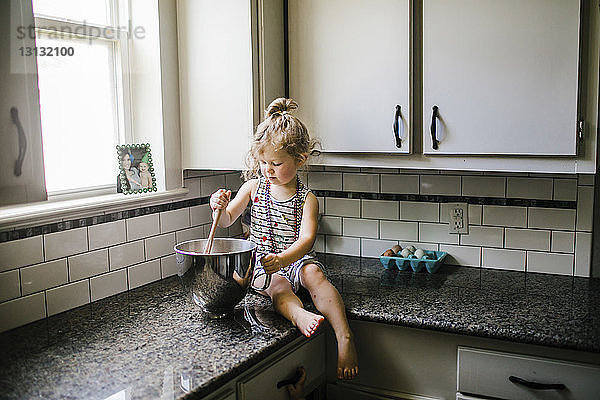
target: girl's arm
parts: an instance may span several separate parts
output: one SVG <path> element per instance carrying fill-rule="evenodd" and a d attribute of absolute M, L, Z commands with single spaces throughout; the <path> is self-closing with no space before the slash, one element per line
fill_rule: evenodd
<path fill-rule="evenodd" d="M 257 181 L 254 178 L 253 180 L 247 181 L 241 186 L 233 200 L 226 202 L 226 207 L 220 218 L 218 226 L 225 228 L 233 224 L 242 213 L 251 199 L 251 195 L 255 186 Z M 212 198 L 216 195 L 223 200 L 223 196 L 227 196 L 225 191 L 221 189 L 211 196 Z M 223 207 L 213 207 L 213 203 L 211 198 L 212 217 L 213 221 L 216 216 L 217 209 Z"/>
<path fill-rule="evenodd" d="M 273 273 L 282 268 L 298 260 L 308 253 L 312 248 L 316 237 L 318 226 L 318 215 L 319 207 L 318 200 L 312 192 L 309 192 L 304 205 L 298 240 L 291 245 L 288 249 L 278 254 L 269 254 L 263 257 L 261 262 L 267 273 Z"/>

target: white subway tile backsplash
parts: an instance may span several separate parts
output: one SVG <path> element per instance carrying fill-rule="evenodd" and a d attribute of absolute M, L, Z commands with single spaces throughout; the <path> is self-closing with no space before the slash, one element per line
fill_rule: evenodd
<path fill-rule="evenodd" d="M 209 204 L 200 205 L 191 207 L 190 208 L 191 226 L 203 225 L 208 223 L 212 223 L 212 213 Z"/>
<path fill-rule="evenodd" d="M 126 220 L 127 232 L 127 240 L 131 241 L 140 239 L 159 234 L 160 230 L 159 215 L 157 214 L 150 214 L 148 215 L 130 218 Z"/>
<path fill-rule="evenodd" d="M 116 271 L 90 278 L 90 284 L 91 300 L 92 302 L 98 300 L 120 293 L 127 291 L 127 269 L 121 269 Z"/>
<path fill-rule="evenodd" d="M 342 173 L 330 172 L 309 172 L 308 187 L 313 190 L 331 190 L 338 191 L 342 190 Z"/>
<path fill-rule="evenodd" d="M 553 231 L 551 235 L 551 251 L 554 252 L 569 253 L 573 253 L 574 251 L 575 233 L 573 232 Z"/>
<path fill-rule="evenodd" d="M 144 242 L 141 240 L 134 242 L 126 243 L 122 245 L 109 248 L 109 265 L 111 271 L 116 270 L 131 265 L 144 261 Z"/>
<path fill-rule="evenodd" d="M 343 236 L 352 236 L 370 238 L 375 238 L 375 239 L 379 237 L 378 227 L 379 223 L 377 220 L 362 219 L 348 218 L 343 218 Z"/>
<path fill-rule="evenodd" d="M 161 212 L 159 216 L 160 222 L 160 229 L 161 233 L 171 232 L 188 228 L 190 227 L 190 212 L 188 208 L 182 208 L 175 210 Z"/>
<path fill-rule="evenodd" d="M 454 195 L 458 196 L 461 195 L 461 176 L 425 175 L 420 176 L 420 194 L 429 195 Z"/>
<path fill-rule="evenodd" d="M 527 272 L 547 273 L 565 275 L 573 275 L 574 263 L 574 255 L 570 254 L 546 253 L 543 252 L 527 251 Z"/>
<path fill-rule="evenodd" d="M 467 220 L 469 225 L 482 225 L 482 205 L 474 204 L 468 204 L 467 213 Z M 457 204 L 455 203 L 440 203 L 439 208 L 439 222 L 444 223 L 449 223 L 450 219 L 449 213 L 451 204 Z"/>
<path fill-rule="evenodd" d="M 315 242 L 313 245 L 313 250 L 316 252 L 325 252 L 325 235 L 321 235 L 319 233 L 316 237 Z"/>
<path fill-rule="evenodd" d="M 86 279 L 51 289 L 46 291 L 46 296 L 48 316 L 50 316 L 84 305 L 90 303 L 90 295 L 89 280 Z"/>
<path fill-rule="evenodd" d="M 83 227 L 44 235 L 44 240 L 45 260 L 51 260 L 68 256 L 88 251 L 88 243 L 87 228 Z"/>
<path fill-rule="evenodd" d="M 381 175 L 381 193 L 408 194 L 419 194 L 419 175 L 391 175 Z"/>
<path fill-rule="evenodd" d="M 69 281 L 68 277 L 67 258 L 27 267 L 21 269 L 21 284 L 23 296 L 33 293 L 49 288 L 61 285 L 66 283 Z"/>
<path fill-rule="evenodd" d="M 109 271 L 108 258 L 108 248 L 70 257 L 68 258 L 69 276 L 71 282 L 101 274 Z"/>
<path fill-rule="evenodd" d="M 530 207 L 528 210 L 528 227 L 531 228 L 552 229 L 561 230 L 575 230 L 575 223 L 576 211 L 571 209 L 544 208 Z"/>
<path fill-rule="evenodd" d="M 377 193 L 380 191 L 379 182 L 379 176 L 380 175 L 376 174 L 343 173 L 343 191 L 354 192 L 366 192 Z"/>
<path fill-rule="evenodd" d="M 408 221 L 435 222 L 439 222 L 439 204 L 437 203 L 414 202 L 408 201 L 400 201 L 400 219 Z"/>
<path fill-rule="evenodd" d="M 423 223 L 419 223 L 419 242 L 429 242 L 451 244 L 459 244 L 459 234 L 450 234 L 448 225 L 446 224 Z"/>
<path fill-rule="evenodd" d="M 439 251 L 443 251 L 448 253 L 445 259 L 444 258 L 444 263 L 453 265 L 472 266 L 481 266 L 481 248 L 479 247 L 460 246 L 444 244 L 440 244 Z"/>
<path fill-rule="evenodd" d="M 460 244 L 463 245 L 481 246 L 498 247 L 502 247 L 503 243 L 503 239 L 504 229 L 499 227 L 475 226 L 469 226 L 469 234 L 460 234 Z"/>
<path fill-rule="evenodd" d="M 483 225 L 495 226 L 518 227 L 527 227 L 527 207 L 508 206 L 483 205 Z"/>
<path fill-rule="evenodd" d="M 594 187 L 590 186 L 579 186 L 577 193 L 577 221 L 576 230 L 581 231 L 592 232 L 593 218 L 594 190 Z"/>
<path fill-rule="evenodd" d="M 203 197 L 209 196 L 217 190 L 222 188 L 227 189 L 231 188 L 226 188 L 226 184 L 225 175 L 215 175 L 213 176 L 209 176 L 200 178 L 200 196 Z"/>
<path fill-rule="evenodd" d="M 167 234 L 161 235 L 149 238 L 144 240 L 145 250 L 145 254 L 146 260 L 149 260 L 164 256 L 170 255 L 174 253 L 175 239 L 175 233 L 169 233 Z"/>
<path fill-rule="evenodd" d="M 333 254 L 347 255 L 352 256 L 360 256 L 360 238 L 348 238 L 340 236 L 327 236 L 325 240 L 326 244 L 326 252 Z"/>
<path fill-rule="evenodd" d="M 22 297 L 2 303 L 0 303 L 0 333 L 11 329 L 46 317 L 46 312 L 45 297 L 43 291 L 32 295 Z"/>
<path fill-rule="evenodd" d="M 575 239 L 575 258 L 574 275 L 581 277 L 590 277 L 591 275 L 592 240 L 592 233 L 582 232 L 577 232 Z"/>
<path fill-rule="evenodd" d="M 144 285 L 161 279 L 160 259 L 155 260 L 132 266 L 127 268 L 128 274 L 129 289 L 133 289 Z"/>
<path fill-rule="evenodd" d="M 29 238 L 0 243 L 0 272 L 18 268 L 20 267 L 37 263 L 44 261 L 42 235 Z"/>
<path fill-rule="evenodd" d="M 177 244 L 187 241 L 206 238 L 204 234 L 204 228 L 205 227 L 201 226 L 196 227 L 176 232 L 176 240 Z"/>
<path fill-rule="evenodd" d="M 0 302 L 7 301 L 19 297 L 21 294 L 21 288 L 20 283 L 19 270 L 15 269 L 7 272 L 0 273 Z"/>
<path fill-rule="evenodd" d="M 486 268 L 500 269 L 504 269 L 518 271 L 525 271 L 526 253 L 525 251 L 517 250 L 482 248 L 482 266 Z"/>
<path fill-rule="evenodd" d="M 531 250 L 550 251 L 550 231 L 544 230 L 520 229 L 510 228 L 506 228 L 505 233 L 505 248 Z"/>
<path fill-rule="evenodd" d="M 577 179 L 554 179 L 553 200 L 562 201 L 577 201 Z"/>
<path fill-rule="evenodd" d="M 364 199 L 361 200 L 362 214 L 362 218 L 384 219 L 397 220 L 399 217 L 399 201 L 370 200 Z"/>
<path fill-rule="evenodd" d="M 364 257 L 377 258 L 386 250 L 397 244 L 397 241 L 371 239 L 361 238 L 361 256 Z"/>
<path fill-rule="evenodd" d="M 177 268 L 176 257 L 174 253 L 173 255 L 167 256 L 160 259 L 160 264 L 161 278 L 163 279 L 172 276 L 177 275 L 178 270 Z"/>
<path fill-rule="evenodd" d="M 225 177 L 225 187 L 230 190 L 234 191 L 238 191 L 244 182 L 240 172 L 234 172 L 236 173 L 226 174 Z"/>
<path fill-rule="evenodd" d="M 330 215 L 338 216 L 355 217 L 360 217 L 361 200 L 359 199 L 328 198 L 326 198 L 325 203 L 325 214 Z"/>
<path fill-rule="evenodd" d="M 110 222 L 97 225 L 88 226 L 89 246 L 90 251 L 122 243 L 126 241 L 126 233 L 125 220 L 117 220 L 119 221 Z"/>
<path fill-rule="evenodd" d="M 579 174 L 578 177 L 578 185 L 583 185 L 590 186 L 594 185 L 595 174 Z"/>
<path fill-rule="evenodd" d="M 506 177 L 479 176 L 462 176 L 462 196 L 489 197 L 505 197 L 505 193 Z"/>
<path fill-rule="evenodd" d="M 507 184 L 506 197 L 511 198 L 534 199 L 551 200 L 553 191 L 553 180 L 550 178 L 537 178 L 507 177 Z"/>
<path fill-rule="evenodd" d="M 402 240 L 413 241 L 418 241 L 418 232 L 419 226 L 417 222 L 395 221 L 380 221 L 380 239 Z"/>
<path fill-rule="evenodd" d="M 318 232 L 322 234 L 335 235 L 342 235 L 342 217 L 322 216 L 319 223 L 319 227 Z"/>
<path fill-rule="evenodd" d="M 200 178 L 194 177 L 192 178 L 188 178 L 184 179 L 184 181 L 183 186 L 189 190 L 188 194 L 185 196 L 184 200 L 194 199 L 200 197 Z"/>

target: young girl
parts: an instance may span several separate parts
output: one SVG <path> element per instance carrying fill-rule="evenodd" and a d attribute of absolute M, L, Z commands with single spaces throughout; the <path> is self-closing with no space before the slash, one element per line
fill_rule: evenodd
<path fill-rule="evenodd" d="M 288 113 L 298 106 L 293 100 L 281 98 L 273 101 L 266 111 L 266 119 L 257 127 L 247 159 L 249 170 L 244 173 L 247 180 L 241 187 L 234 199 L 230 201 L 231 191 L 220 189 L 211 195 L 210 203 L 214 219 L 217 209 L 224 209 L 219 223 L 220 227 L 228 227 L 241 215 L 248 203 L 252 202 L 250 239 L 257 244 L 255 275 L 255 286 L 261 287 L 265 274 L 271 275 L 270 285 L 261 293 L 270 297 L 276 310 L 291 322 L 307 337 L 315 333 L 324 317 L 304 309 L 301 301 L 295 294 L 301 285 L 309 291 L 314 304 L 330 323 L 335 333 L 338 345 L 337 376 L 341 379 L 352 379 L 358 375 L 357 356 L 352 335 L 346 318 L 344 304 L 337 290 L 325 277 L 322 264 L 314 258 L 313 246 L 317 233 L 318 202 L 315 196 L 298 178 L 297 169 L 304 165 L 315 144 L 309 137 L 306 127 L 300 120 Z"/>

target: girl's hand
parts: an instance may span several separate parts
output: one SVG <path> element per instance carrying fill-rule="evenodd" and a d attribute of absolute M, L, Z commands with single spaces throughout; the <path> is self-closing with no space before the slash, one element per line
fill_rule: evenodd
<path fill-rule="evenodd" d="M 272 274 L 278 271 L 285 266 L 282 261 L 281 257 L 278 255 L 273 253 L 269 253 L 260 259 L 262 265 L 264 269 L 267 274 Z"/>
<path fill-rule="evenodd" d="M 219 209 L 225 209 L 230 202 L 231 194 L 231 190 L 219 189 L 211 195 L 209 204 L 212 211 Z"/>

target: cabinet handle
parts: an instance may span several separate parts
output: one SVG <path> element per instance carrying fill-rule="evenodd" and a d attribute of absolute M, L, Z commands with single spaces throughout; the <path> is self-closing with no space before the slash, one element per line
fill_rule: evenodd
<path fill-rule="evenodd" d="M 437 125 L 437 121 L 439 112 L 438 106 L 433 106 L 432 111 L 433 109 L 432 116 L 432 120 L 430 128 L 432 140 L 432 145 L 433 149 L 437 150 L 438 148 L 438 142 L 436 134 Z"/>
<path fill-rule="evenodd" d="M 16 107 L 11 107 L 10 111 L 11 117 L 12 122 L 16 125 L 18 133 L 19 145 L 19 154 L 14 167 L 14 175 L 18 177 L 22 172 L 22 165 L 24 160 L 27 147 L 27 140 L 21 123 L 18 116 L 18 111 Z"/>
<path fill-rule="evenodd" d="M 562 390 L 567 389 L 565 385 L 561 383 L 551 384 L 540 383 L 536 382 L 528 381 L 524 379 L 511 375 L 509 377 L 509 381 L 535 390 Z"/>
<path fill-rule="evenodd" d="M 294 385 L 299 382 L 299 381 L 302 376 L 302 371 L 300 368 L 296 369 L 295 376 L 292 378 L 282 380 L 278 382 L 277 383 L 277 389 L 279 389 L 282 387 L 289 385 Z"/>
<path fill-rule="evenodd" d="M 395 113 L 393 125 L 393 129 L 395 138 L 396 146 L 397 148 L 401 148 L 402 142 L 403 137 L 404 139 L 404 125 L 402 121 L 401 106 L 397 104 L 395 108 Z"/>

